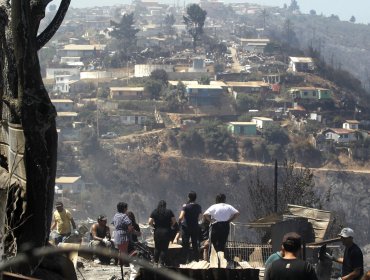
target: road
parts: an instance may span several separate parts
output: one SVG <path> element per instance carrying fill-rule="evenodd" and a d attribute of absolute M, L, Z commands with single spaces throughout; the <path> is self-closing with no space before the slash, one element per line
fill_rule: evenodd
<path fill-rule="evenodd" d="M 232 72 L 235 73 L 241 73 L 239 72 L 243 69 L 243 65 L 242 67 L 239 62 L 236 53 L 237 55 L 237 51 L 236 48 L 230 47 L 231 54 L 233 58 L 232 68 Z"/>

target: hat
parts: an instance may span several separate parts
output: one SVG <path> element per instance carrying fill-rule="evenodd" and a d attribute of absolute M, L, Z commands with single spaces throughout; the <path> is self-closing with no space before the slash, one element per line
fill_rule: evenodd
<path fill-rule="evenodd" d="M 298 233 L 294 232 L 290 232 L 284 235 L 282 243 L 284 248 L 289 251 L 295 251 L 299 249 L 301 245 L 301 237 Z"/>
<path fill-rule="evenodd" d="M 353 237 L 354 237 L 354 233 L 353 229 L 349 228 L 343 228 L 339 234 L 337 235 L 344 238 Z"/>
<path fill-rule="evenodd" d="M 106 222 L 107 218 L 105 215 L 102 214 L 98 216 L 98 220 L 102 221 L 105 220 Z"/>
<path fill-rule="evenodd" d="M 62 207 L 63 205 L 63 203 L 58 201 L 58 202 L 55 203 L 55 207 Z"/>

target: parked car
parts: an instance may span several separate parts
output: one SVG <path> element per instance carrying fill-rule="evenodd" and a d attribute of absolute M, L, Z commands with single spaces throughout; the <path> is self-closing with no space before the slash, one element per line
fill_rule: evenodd
<path fill-rule="evenodd" d="M 111 139 L 116 138 L 119 136 L 114 132 L 108 132 L 106 133 L 101 135 L 101 138 L 104 139 Z"/>

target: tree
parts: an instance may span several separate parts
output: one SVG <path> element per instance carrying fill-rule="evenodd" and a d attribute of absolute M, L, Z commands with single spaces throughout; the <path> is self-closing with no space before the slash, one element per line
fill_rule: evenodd
<path fill-rule="evenodd" d="M 172 14 L 167 14 L 164 19 L 164 24 L 168 33 L 168 34 L 172 35 L 174 32 L 173 25 L 174 25 L 176 21 L 174 15 Z"/>
<path fill-rule="evenodd" d="M 199 82 L 201 85 L 209 85 L 210 83 L 210 77 L 206 76 L 201 76 Z"/>
<path fill-rule="evenodd" d="M 296 11 L 299 11 L 300 9 L 298 4 L 296 0 L 291 0 L 291 4 L 290 4 L 288 9 L 290 9 L 288 10 L 292 12 Z"/>
<path fill-rule="evenodd" d="M 187 15 L 183 16 L 184 22 L 186 25 L 187 30 L 189 34 L 193 39 L 193 47 L 194 53 L 196 50 L 196 44 L 199 39 L 201 34 L 203 34 L 203 28 L 207 13 L 206 11 L 202 9 L 199 5 L 195 4 L 191 4 L 191 5 L 187 7 Z"/>
<path fill-rule="evenodd" d="M 153 71 L 152 71 L 150 75 L 150 78 L 157 81 L 161 82 L 163 85 L 167 86 L 168 84 L 168 75 L 166 71 L 162 69 L 157 69 Z"/>
<path fill-rule="evenodd" d="M 265 129 L 264 133 L 264 137 L 268 143 L 273 144 L 287 145 L 290 141 L 288 134 L 286 133 L 284 129 L 281 128 L 276 126 L 272 126 L 267 129 Z"/>
<path fill-rule="evenodd" d="M 110 35 L 118 40 L 122 49 L 123 53 L 127 56 L 129 56 L 131 51 L 136 47 L 136 35 L 139 31 L 139 29 L 133 27 L 134 23 L 134 15 L 135 14 L 132 13 L 128 14 L 124 14 L 121 19 L 119 23 L 112 21 L 110 23 L 113 28 L 113 29 L 110 33 Z"/>
<path fill-rule="evenodd" d="M 55 120 L 56 112 L 51 102 L 42 80 L 37 52 L 51 39 L 61 24 L 70 4 L 70 0 L 62 0 L 55 17 L 42 33 L 38 35 L 38 29 L 40 22 L 44 16 L 47 4 L 52 1 L 38 0 L 20 0 L 16 1 L 0 1 L 0 64 L 1 74 L 0 81 L 2 134 L 1 139 L 7 143 L 6 148 L 1 150 L 1 157 L 0 174 L 12 178 L 8 185 L 12 187 L 4 193 L 2 189 L 3 183 L 0 188 L 0 201 L 1 209 L 8 202 L 8 225 L 3 224 L 5 220 L 0 208 L 0 236 L 5 232 L 1 242 L 7 241 L 16 242 L 15 248 L 19 248 L 26 243 L 30 244 L 34 247 L 41 247 L 46 245 L 49 237 L 53 207 L 57 154 L 57 136 Z M 37 269 L 38 265 L 29 264 L 29 270 Z M 15 156 L 8 157 L 13 153 L 4 151 L 8 149 L 12 150 Z M 12 228 L 12 232 L 6 231 Z M 0 248 L 4 248 L 2 243 Z"/>
<path fill-rule="evenodd" d="M 159 99 L 163 84 L 159 81 L 158 80 L 148 79 L 145 83 L 144 90 L 145 88 L 145 91 L 150 93 L 152 99 Z"/>
<path fill-rule="evenodd" d="M 317 14 L 316 11 L 317 10 L 312 9 L 309 11 L 310 15 L 315 16 Z"/>
<path fill-rule="evenodd" d="M 355 16 L 352 15 L 350 19 L 350 20 L 351 23 L 355 23 L 356 21 L 356 20 Z"/>

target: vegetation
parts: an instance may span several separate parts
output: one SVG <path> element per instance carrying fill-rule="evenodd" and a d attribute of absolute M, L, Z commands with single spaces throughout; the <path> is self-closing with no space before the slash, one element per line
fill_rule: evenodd
<path fill-rule="evenodd" d="M 136 48 L 136 35 L 140 30 L 134 27 L 134 13 L 129 14 L 124 14 L 119 22 L 111 21 L 110 23 L 113 29 L 110 33 L 111 36 L 119 41 L 119 54 L 118 58 L 123 62 L 126 62 L 129 58 L 131 54 Z"/>
<path fill-rule="evenodd" d="M 200 36 L 203 32 L 203 28 L 205 21 L 207 13 L 206 11 L 202 9 L 199 5 L 195 4 L 191 4 L 191 5 L 187 7 L 187 13 L 184 17 L 183 15 L 184 23 L 186 24 L 187 30 L 190 36 L 192 37 L 193 41 L 193 49 L 195 53 L 197 41 L 199 40 Z"/>

